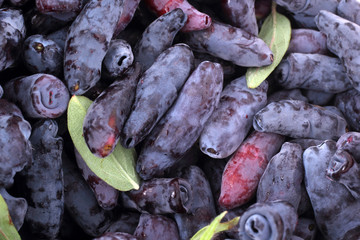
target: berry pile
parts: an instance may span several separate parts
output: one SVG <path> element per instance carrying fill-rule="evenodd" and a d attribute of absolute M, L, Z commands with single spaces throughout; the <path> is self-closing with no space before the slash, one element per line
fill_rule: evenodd
<path fill-rule="evenodd" d="M 210 239 L 305 240 L 360 240 L 360 105 L 360 1 L 353 0 L 247 0 L 0 0 L 0 193 L 7 205 L 12 222 L 22 239 L 173 240 L 188 240 L 209 224 L 223 211 L 227 211 L 224 221 L 240 217 L 239 223 L 215 235 Z M 93 101 L 83 121 L 82 136 L 90 152 L 102 162 L 120 145 L 127 149 L 135 149 L 137 156 L 134 168 L 140 180 L 138 189 L 119 191 L 91 170 L 82 152 L 76 148 L 68 129 L 67 113 L 69 102 L 80 95 Z M 250 89 L 246 72 L 251 68 L 263 69 L 275 62 L 278 45 L 267 44 L 261 37 L 261 30 L 277 35 L 276 29 L 263 29 L 267 18 L 284 15 L 291 22 L 291 40 L 282 61 L 258 87 Z"/>

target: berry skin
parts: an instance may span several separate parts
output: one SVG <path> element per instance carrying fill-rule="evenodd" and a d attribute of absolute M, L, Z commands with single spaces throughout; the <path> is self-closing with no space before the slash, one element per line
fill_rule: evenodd
<path fill-rule="evenodd" d="M 216 159 L 208 157 L 205 157 L 200 159 L 199 165 L 206 176 L 209 182 L 214 199 L 218 199 L 220 195 L 221 187 L 222 175 L 228 159 Z M 222 209 L 219 204 L 218 201 L 215 201 L 215 205 L 216 207 L 217 213 L 221 213 L 226 209 Z M 227 215 L 224 216 L 227 217 Z"/>
<path fill-rule="evenodd" d="M 134 207 L 140 211 L 144 213 L 157 214 L 180 213 L 189 213 L 193 202 L 193 192 L 192 187 L 188 181 L 184 179 L 180 178 L 153 178 L 147 181 L 143 181 L 139 189 L 130 191 L 122 194 L 124 203 L 125 206 Z"/>
<path fill-rule="evenodd" d="M 250 130 L 252 123 L 253 116 L 261 109 L 266 106 L 267 98 L 268 83 L 266 81 L 258 87 L 254 89 L 248 89 L 245 76 L 233 80 L 225 87 L 221 94 L 219 105 L 214 111 L 210 118 L 207 122 L 201 135 L 199 141 L 200 148 L 202 152 L 213 158 L 226 158 L 236 151 Z"/>
<path fill-rule="evenodd" d="M 55 42 L 60 47 L 62 52 L 64 51 L 65 43 L 67 35 L 69 28 L 68 26 L 62 28 L 47 35 L 46 37 L 51 40 Z"/>
<path fill-rule="evenodd" d="M 71 13 L 67 14 L 66 13 L 64 17 L 59 19 L 58 14 L 59 13 L 47 13 L 45 14 L 41 13 L 35 9 L 31 9 L 30 11 L 25 13 L 25 20 L 29 25 L 29 31 L 33 34 L 40 34 L 45 35 L 51 33 L 64 27 L 70 23 L 76 18 L 77 14 L 78 13 Z"/>
<path fill-rule="evenodd" d="M 120 133 L 131 109 L 134 100 L 136 87 L 140 76 L 140 67 L 137 63 L 134 68 L 130 69 L 125 75 L 115 81 L 105 90 L 100 94 L 90 106 L 84 119 L 83 124 L 83 134 L 86 143 L 90 150 L 95 156 L 103 158 L 111 154 L 120 138 Z"/>
<path fill-rule="evenodd" d="M 104 75 L 107 77 L 114 79 L 114 78 L 122 76 L 123 73 L 133 64 L 134 58 L 131 47 L 125 40 L 119 39 L 115 39 L 111 41 L 109 49 L 106 54 L 103 61 L 103 65 Z"/>
<path fill-rule="evenodd" d="M 343 114 L 348 123 L 352 130 L 359 132 L 360 130 L 360 92 L 355 89 L 353 89 L 343 93 L 337 94 L 335 98 L 335 104 L 334 104 Z"/>
<path fill-rule="evenodd" d="M 338 149 L 331 158 L 326 172 L 326 176 L 335 181 L 340 183 L 346 187 L 351 194 L 355 199 L 360 199 L 360 179 L 359 181 L 360 168 L 359 163 L 355 161 L 353 157 L 350 153 L 343 149 Z"/>
<path fill-rule="evenodd" d="M 194 70 L 184 85 L 176 101 L 157 125 L 146 140 L 138 158 L 136 169 L 142 179 L 148 179 L 155 176 L 161 176 L 180 160 L 196 141 L 199 137 L 207 120 L 208 120 L 214 110 L 218 105 L 223 84 L 223 72 L 221 64 L 204 61 Z"/>
<path fill-rule="evenodd" d="M 299 15 L 300 14 L 303 16 L 311 16 L 313 17 L 318 14 L 320 10 L 325 10 L 336 13 L 335 12 L 339 1 L 337 0 L 331 0 L 324 2 L 321 0 L 299 0 L 301 1 L 293 0 L 276 0 L 276 3 L 281 6 L 285 8 L 291 12 Z"/>
<path fill-rule="evenodd" d="M 203 171 L 198 167 L 193 165 L 179 170 L 177 176 L 181 177 L 185 179 L 192 184 L 192 203 L 189 213 L 180 213 L 174 214 L 174 218 L 176 222 L 179 229 L 180 236 L 182 240 L 190 239 L 196 232 L 210 223 L 216 215 L 216 211 L 213 196 L 210 185 Z"/>
<path fill-rule="evenodd" d="M 104 234 L 99 237 L 92 239 L 95 240 L 139 240 L 138 238 L 128 233 L 116 232 L 109 232 Z"/>
<path fill-rule="evenodd" d="M 356 0 L 340 0 L 338 5 L 337 8 L 337 15 L 346 19 L 359 25 L 360 25 L 360 2 Z"/>
<path fill-rule="evenodd" d="M 141 0 L 122 0 L 124 1 L 123 5 L 123 9 L 121 12 L 121 14 L 116 26 L 116 28 L 114 32 L 114 37 L 117 37 L 127 26 L 131 21 L 138 7 Z"/>
<path fill-rule="evenodd" d="M 289 203 L 297 210 L 301 199 L 301 184 L 303 180 L 303 171 L 302 157 L 303 149 L 299 144 L 293 143 L 285 142 L 278 153 L 272 157 L 260 179 L 257 190 L 257 202 L 269 202 L 277 200 L 285 201 Z"/>
<path fill-rule="evenodd" d="M 336 15 L 328 11 L 321 10 L 315 18 L 315 22 L 319 30 L 327 36 L 327 46 L 330 51 L 335 54 L 341 59 L 344 66 L 346 70 L 347 75 L 350 81 L 354 88 L 360 91 L 360 60 L 359 55 L 360 51 L 357 46 L 359 45 L 360 31 L 360 26 L 354 23 Z"/>
<path fill-rule="evenodd" d="M 267 203 L 257 203 L 252 205 L 244 212 L 240 218 L 239 227 L 239 235 L 236 237 L 239 239 L 249 240 L 253 239 L 260 240 L 273 240 L 277 239 L 282 240 L 293 239 L 291 238 L 296 226 L 298 218 L 296 211 L 293 206 L 285 201 L 271 201 Z"/>
<path fill-rule="evenodd" d="M 78 12 L 81 10 L 83 1 L 81 0 L 36 0 L 36 7 L 39 11 L 43 13 L 52 12 Z"/>
<path fill-rule="evenodd" d="M 29 193 L 27 198 L 29 205 L 26 216 L 26 220 L 32 233 L 40 238 L 55 239 L 59 233 L 64 210 L 64 184 L 62 164 L 62 159 L 63 141 L 61 137 L 57 137 L 58 127 L 57 123 L 53 120 L 43 120 L 34 124 L 32 134 L 30 138 L 33 149 L 33 160 L 31 166 L 25 169 L 24 175 L 26 188 Z"/>
<path fill-rule="evenodd" d="M 15 104 L 11 103 L 4 99 L 0 99 L 0 173 L 0 188 L 4 187 L 7 188 L 13 185 L 15 173 L 23 170 L 24 167 L 30 165 L 32 161 L 32 148 L 29 139 L 31 132 L 31 126 L 29 122 L 25 120 L 19 108 Z"/>
<path fill-rule="evenodd" d="M 251 0 L 222 0 L 221 2 L 224 14 L 229 20 L 232 25 L 234 26 L 242 29 L 253 35 L 257 36 L 258 34 L 258 29 L 257 20 L 255 14 L 255 1 Z"/>
<path fill-rule="evenodd" d="M 260 179 L 265 170 L 268 163 L 272 156 L 277 153 L 284 141 L 284 137 L 280 135 L 272 133 L 263 133 L 254 131 L 251 135 L 247 137 L 230 159 L 225 167 L 222 179 L 221 192 L 219 200 L 219 204 L 227 209 L 231 209 L 240 206 L 244 204 L 254 197 Z"/>
<path fill-rule="evenodd" d="M 138 224 L 139 220 L 141 214 L 137 212 L 132 211 L 128 211 L 122 210 L 120 216 L 118 216 L 114 219 L 109 227 L 106 231 L 106 233 L 117 232 L 122 232 L 126 233 L 133 234 Z"/>
<path fill-rule="evenodd" d="M 46 73 L 54 75 L 59 76 L 62 71 L 63 55 L 63 49 L 55 42 L 42 35 L 37 34 L 30 36 L 24 41 L 23 49 L 23 59 L 28 70 L 34 73 Z"/>
<path fill-rule="evenodd" d="M 8 207 L 9 213 L 12 221 L 15 227 L 18 231 L 22 226 L 24 222 L 25 216 L 28 209 L 28 204 L 26 200 L 26 199 L 11 196 L 6 190 L 5 188 L 0 188 L 0 193 L 1 195 L 4 199 Z"/>
<path fill-rule="evenodd" d="M 106 211 L 99 206 L 94 194 L 82 176 L 74 160 L 69 159 L 63 152 L 63 162 L 65 206 L 67 210 L 72 218 L 81 228 L 86 234 L 92 237 L 97 237 L 104 233 L 106 229 L 110 226 L 113 213 L 109 211 Z"/>
<path fill-rule="evenodd" d="M 119 191 L 113 188 L 91 171 L 91 170 L 86 164 L 86 163 L 77 150 L 74 148 L 76 160 L 77 164 L 82 175 L 94 193 L 95 196 L 98 202 L 99 206 L 106 210 L 110 210 L 116 207 L 117 205 L 119 195 Z"/>
<path fill-rule="evenodd" d="M 330 139 L 336 139 L 346 132 L 347 122 L 341 117 L 331 111 L 319 106 L 314 105 L 298 100 L 282 100 L 280 101 L 271 103 L 256 113 L 253 119 L 253 126 L 257 131 L 266 132 L 271 132 L 295 138 L 301 138 Z"/>
<path fill-rule="evenodd" d="M 179 31 L 185 24 L 187 19 L 186 15 L 181 9 L 177 8 L 159 17 L 148 26 L 143 33 L 141 37 L 135 46 L 134 51 L 135 59 L 140 62 L 144 71 L 148 69 L 155 61 L 160 54 L 171 46 L 176 35 Z"/>
<path fill-rule="evenodd" d="M 360 208 L 360 202 L 355 200 L 354 198 L 345 186 L 340 183 L 333 181 L 326 176 L 326 170 L 328 167 L 331 159 L 337 149 L 335 141 L 327 140 L 320 145 L 311 147 L 306 149 L 303 154 L 303 161 L 305 172 L 304 178 L 306 189 L 309 195 L 314 211 L 316 222 L 325 239 L 333 240 L 342 239 L 358 239 L 360 235 L 359 229 L 360 225 L 360 213 L 354 210 Z"/>
<path fill-rule="evenodd" d="M 293 89 L 289 90 L 281 89 L 270 94 L 270 95 L 267 100 L 267 104 L 268 104 L 282 100 L 288 99 L 301 100 L 305 102 L 306 102 L 309 100 L 302 94 L 300 89 Z"/>
<path fill-rule="evenodd" d="M 68 90 L 62 81 L 53 75 L 40 73 L 24 77 L 19 77 L 11 80 L 4 85 L 5 94 L 4 97 L 17 104 L 22 110 L 27 117 L 34 118 L 56 118 L 62 115 L 66 110 L 70 98 Z"/>
<path fill-rule="evenodd" d="M 209 54 L 231 62 L 239 66 L 250 67 L 265 66 L 270 65 L 273 61 L 273 55 L 270 49 L 262 39 L 248 33 L 240 28 L 233 27 L 227 24 L 214 21 L 213 22 L 210 27 L 204 30 L 191 32 L 184 34 L 184 42 L 190 46 L 195 51 L 209 53 Z"/>
<path fill-rule="evenodd" d="M 71 94 L 82 95 L 97 83 L 100 79 L 102 62 L 108 49 L 115 30 L 116 25 L 119 19 L 123 4 L 123 0 L 114 1 L 110 0 L 90 0 L 84 7 L 80 13 L 70 26 L 65 45 L 64 68 L 64 77 Z"/>
<path fill-rule="evenodd" d="M 345 69 L 342 64 L 340 59 L 319 54 L 290 53 L 288 57 L 281 62 L 274 72 L 276 82 L 285 89 L 292 89 L 296 88 L 307 89 L 332 93 L 337 93 L 346 91 L 353 88 L 346 74 Z"/>
<path fill-rule="evenodd" d="M 308 138 L 296 138 L 288 142 L 299 144 L 302 148 L 304 150 L 312 146 L 316 146 L 321 144 L 323 141 L 323 140 Z"/>
<path fill-rule="evenodd" d="M 134 233 L 138 240 L 151 240 L 155 239 L 160 240 L 169 240 L 167 239 L 176 240 L 180 240 L 178 227 L 175 222 L 171 219 L 167 217 L 160 215 L 152 215 L 144 213 L 140 215 L 139 223 Z"/>
<path fill-rule="evenodd" d="M 206 14 L 200 12 L 191 5 L 189 4 L 187 0 L 145 0 L 146 4 L 148 5 L 150 9 L 157 13 L 157 15 L 162 15 L 173 10 L 177 8 L 181 8 L 187 16 L 187 22 L 182 29 L 183 32 L 196 31 L 202 30 L 210 27 L 211 23 L 211 18 Z"/>
<path fill-rule="evenodd" d="M 24 18 L 20 10 L 18 10 L 7 8 L 2 8 L 0 11 L 0 72 L 12 66 L 18 58 L 21 52 L 21 45 L 25 37 L 25 27 Z"/>
<path fill-rule="evenodd" d="M 317 105 L 322 106 L 329 104 L 332 99 L 334 98 L 335 94 L 331 93 L 327 93 L 322 91 L 308 90 L 304 89 L 303 92 L 304 96 L 307 98 L 307 102 Z"/>
<path fill-rule="evenodd" d="M 127 120 L 122 131 L 122 145 L 127 148 L 131 148 L 135 146 L 147 136 L 161 118 L 174 102 L 178 95 L 181 88 L 191 72 L 194 62 L 194 57 L 190 48 L 184 44 L 176 44 L 160 54 L 150 68 L 146 70 L 139 80 L 137 86 L 135 100 L 130 115 Z M 177 67 L 173 68 L 175 64 Z"/>
<path fill-rule="evenodd" d="M 315 240 L 316 238 L 317 232 L 318 232 L 315 220 L 308 218 L 303 217 L 299 217 L 293 236 L 298 236 L 302 238 L 300 239 Z"/>
<path fill-rule="evenodd" d="M 340 149 L 344 150 L 351 154 L 354 157 L 355 161 L 360 162 L 360 133 L 358 132 L 348 132 L 344 134 L 338 139 L 338 140 L 336 144 L 337 148 Z"/>
<path fill-rule="evenodd" d="M 291 38 L 288 49 L 287 48 L 287 53 L 298 53 L 327 54 L 328 50 L 326 44 L 327 39 L 325 34 L 322 33 L 318 31 L 311 29 L 302 28 L 298 29 L 292 29 L 291 36 Z"/>

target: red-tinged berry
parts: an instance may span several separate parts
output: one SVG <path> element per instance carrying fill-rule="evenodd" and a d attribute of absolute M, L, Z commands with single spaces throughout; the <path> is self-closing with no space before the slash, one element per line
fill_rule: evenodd
<path fill-rule="evenodd" d="M 113 151 L 120 138 L 120 133 L 127 118 L 134 100 L 136 87 L 140 74 L 140 67 L 137 63 L 137 66 L 131 69 L 122 77 L 117 79 L 105 90 L 100 94 L 90 106 L 84 120 L 83 134 L 87 145 L 93 154 L 98 157 L 106 157 Z"/>
<path fill-rule="evenodd" d="M 184 11 L 188 18 L 187 22 L 182 29 L 183 32 L 196 31 L 205 29 L 210 27 L 212 21 L 210 17 L 206 14 L 200 12 L 185 0 L 147 0 L 145 1 L 151 10 L 155 11 L 158 16 L 162 15 L 175 9 L 176 8 L 180 8 Z"/>
<path fill-rule="evenodd" d="M 227 209 L 231 209 L 241 205 L 249 201 L 254 195 L 260 179 L 267 166 L 268 162 L 273 155 L 277 153 L 284 140 L 284 137 L 280 135 L 271 133 L 267 133 L 253 132 L 240 146 L 225 167 L 222 179 L 221 192 L 219 200 L 219 204 Z"/>

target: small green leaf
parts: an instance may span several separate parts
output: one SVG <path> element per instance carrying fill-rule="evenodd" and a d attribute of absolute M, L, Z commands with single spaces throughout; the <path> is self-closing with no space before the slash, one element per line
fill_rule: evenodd
<path fill-rule="evenodd" d="M 21 240 L 21 238 L 14 225 L 11 219 L 6 202 L 5 201 L 1 194 L 0 195 L 0 240 Z"/>
<path fill-rule="evenodd" d="M 238 224 L 240 217 L 236 217 L 231 220 L 227 222 L 220 223 L 224 216 L 226 215 L 227 211 L 225 211 L 219 215 L 212 221 L 210 225 L 204 227 L 197 232 L 191 239 L 192 240 L 211 240 L 214 236 L 216 234 L 220 232 L 232 229 L 232 228 Z"/>
<path fill-rule="evenodd" d="M 272 12 L 265 20 L 262 26 L 260 31 L 259 36 L 269 47 L 272 50 L 274 59 L 272 64 L 267 66 L 260 67 L 256 67 L 248 68 L 246 74 L 247 86 L 250 88 L 255 88 L 259 86 L 271 73 L 278 65 L 287 51 L 290 42 L 291 34 L 291 28 L 290 21 L 283 15 L 276 12 L 276 3 L 273 1 Z"/>
<path fill-rule="evenodd" d="M 74 96 L 69 101 L 67 116 L 69 133 L 76 148 L 90 169 L 100 178 L 113 187 L 121 191 L 128 191 L 134 189 L 139 189 L 139 184 L 140 180 L 135 169 L 135 163 L 136 153 L 134 149 L 128 149 L 124 148 L 118 143 L 113 152 L 105 158 L 99 158 L 93 155 L 87 146 L 83 136 L 83 121 L 86 115 L 87 110 L 91 104 L 93 102 L 84 96 Z"/>

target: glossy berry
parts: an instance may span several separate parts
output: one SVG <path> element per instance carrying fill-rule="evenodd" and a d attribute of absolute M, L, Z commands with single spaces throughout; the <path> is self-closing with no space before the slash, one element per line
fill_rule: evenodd
<path fill-rule="evenodd" d="M 178 172 L 177 176 L 181 177 L 185 179 L 193 185 L 192 190 L 192 203 L 189 213 L 178 213 L 174 214 L 174 218 L 176 222 L 179 229 L 180 236 L 182 240 L 189 239 L 199 230 L 209 224 L 216 215 L 216 211 L 213 196 L 210 185 L 203 171 L 197 166 L 190 166 L 182 169 Z"/>
<path fill-rule="evenodd" d="M 113 219 L 112 223 L 106 231 L 107 232 L 111 233 L 112 232 L 122 232 L 126 233 L 133 234 L 138 224 L 139 220 L 141 214 L 137 212 L 131 211 L 127 211 L 123 210 L 120 215 Z"/>
<path fill-rule="evenodd" d="M 72 218 L 88 236 L 96 237 L 104 233 L 111 223 L 112 213 L 103 209 L 99 206 L 97 201 L 92 191 L 86 182 L 81 175 L 77 166 L 76 165 L 75 160 L 70 160 L 67 156 L 63 154 L 64 191 L 65 197 L 65 206 L 67 210 Z"/>
<path fill-rule="evenodd" d="M 86 163 L 79 153 L 75 148 L 74 150 L 75 152 L 76 162 L 83 177 L 86 181 L 94 193 L 95 196 L 100 207 L 101 207 L 106 210 L 110 210 L 116 207 L 119 195 L 119 190 L 115 189 L 109 185 L 104 181 L 101 179 L 93 172 L 91 170 L 86 164 Z"/>
<path fill-rule="evenodd" d="M 116 145 L 120 138 L 120 133 L 129 114 L 135 97 L 136 86 L 137 86 L 140 75 L 140 66 L 136 65 L 135 67 L 129 70 L 129 72 L 120 78 L 116 79 L 111 85 L 98 96 L 88 109 L 83 124 L 83 134 L 87 145 L 93 154 L 98 157 L 105 157 L 112 153 Z"/>
<path fill-rule="evenodd" d="M 72 23 L 68 33 L 65 45 L 64 68 L 64 77 L 71 94 L 79 95 L 83 94 L 96 84 L 100 80 L 101 72 L 101 65 L 105 55 L 109 47 L 111 39 L 114 33 L 116 25 L 119 19 L 123 3 L 123 1 L 99 0 L 92 0 L 87 4 L 86 4 L 80 13 Z"/>
<path fill-rule="evenodd" d="M 154 214 L 181 213 L 188 213 L 191 211 L 191 207 L 193 203 L 193 192 L 192 187 L 188 181 L 184 179 L 180 178 L 154 178 L 150 180 L 142 182 L 141 187 L 137 190 L 132 190 L 128 192 L 122 193 L 124 200 L 128 202 L 126 205 L 130 206 L 130 204 L 134 206 L 142 212 Z"/>
<path fill-rule="evenodd" d="M 180 240 L 179 233 L 176 223 L 172 219 L 165 216 L 159 215 L 152 215 L 144 213 L 140 216 L 139 223 L 134 233 L 138 240 L 153 240 L 151 239 L 164 240 L 171 239 L 176 240 Z"/>

